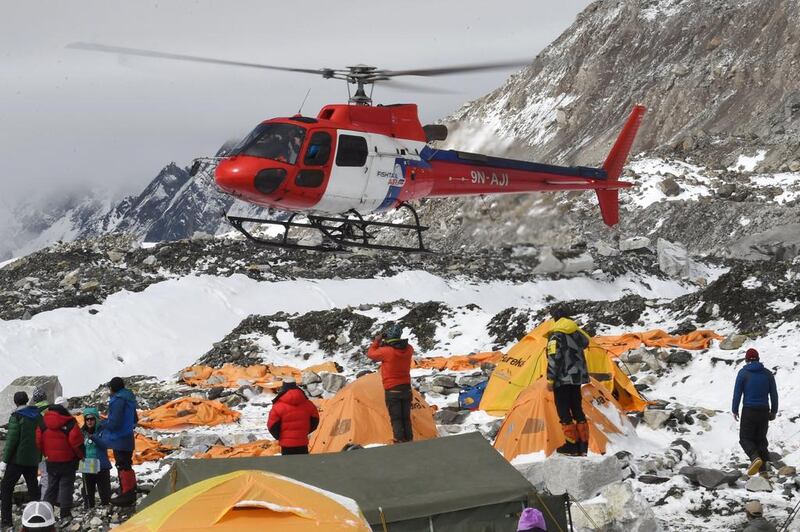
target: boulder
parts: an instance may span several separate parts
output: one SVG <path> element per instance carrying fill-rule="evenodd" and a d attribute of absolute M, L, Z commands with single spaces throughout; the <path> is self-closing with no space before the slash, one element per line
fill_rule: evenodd
<path fill-rule="evenodd" d="M 643 419 L 646 424 L 652 429 L 656 430 L 664 426 L 664 425 L 670 417 L 670 413 L 664 410 L 650 409 L 643 412 Z"/>
<path fill-rule="evenodd" d="M 548 491 L 553 494 L 568 493 L 577 500 L 584 500 L 595 496 L 603 487 L 615 482 L 621 481 L 623 476 L 621 463 L 615 455 L 596 458 L 581 458 L 553 455 L 543 462 L 539 462 L 514 465 L 520 472 L 536 489 Z"/>
<path fill-rule="evenodd" d="M 746 490 L 752 492 L 770 492 L 774 489 L 768 480 L 760 476 L 754 476 L 749 478 L 745 485 Z"/>
<path fill-rule="evenodd" d="M 698 484 L 708 489 L 714 489 L 724 484 L 732 485 L 740 478 L 740 473 L 736 471 L 724 471 L 708 468 L 691 466 L 687 466 L 680 469 L 679 473 L 685 476 L 693 483 Z"/>
<path fill-rule="evenodd" d="M 561 272 L 564 268 L 564 264 L 554 255 L 550 247 L 544 247 L 538 257 L 539 263 L 532 272 L 535 274 L 541 274 Z"/>
<path fill-rule="evenodd" d="M 579 510 L 572 510 L 573 525 L 577 531 L 587 531 L 602 530 L 606 532 L 656 532 L 662 530 L 649 504 L 642 496 L 635 493 L 631 486 L 630 481 L 615 482 L 603 488 L 597 500 L 584 502 L 581 506 L 588 516 Z"/>
<path fill-rule="evenodd" d="M 190 240 L 193 242 L 200 242 L 209 241 L 214 239 L 213 235 L 203 231 L 195 231 L 192 235 Z"/>
<path fill-rule="evenodd" d="M 650 475 L 644 474 L 646 475 L 640 475 L 638 478 L 639 481 L 646 484 L 659 484 L 668 482 L 671 479 L 668 477 L 663 477 L 655 475 Z"/>
<path fill-rule="evenodd" d="M 731 334 L 721 341 L 718 347 L 723 350 L 735 350 L 741 348 L 744 343 L 748 340 L 747 336 L 739 334 Z"/>
<path fill-rule="evenodd" d="M 658 185 L 659 189 L 667 196 L 672 197 L 680 195 L 683 190 L 677 182 L 673 176 L 668 176 L 661 181 Z"/>
<path fill-rule="evenodd" d="M 13 401 L 14 394 L 19 391 L 25 391 L 31 399 L 34 390 L 38 387 L 42 387 L 47 394 L 47 400 L 52 403 L 56 398 L 63 395 L 62 387 L 57 376 L 23 376 L 16 379 L 4 388 L 0 394 L 0 424 L 5 425 L 8 421 L 9 416 L 16 408 Z"/>
<path fill-rule="evenodd" d="M 595 246 L 598 254 L 605 257 L 609 257 L 618 256 L 620 253 L 620 251 L 612 246 L 602 241 L 598 241 Z"/>
<path fill-rule="evenodd" d="M 462 424 L 470 412 L 468 411 L 460 411 L 456 409 L 445 408 L 438 411 L 434 414 L 434 419 L 437 424 L 444 425 Z"/>
<path fill-rule="evenodd" d="M 730 246 L 728 252 L 731 257 L 747 260 L 768 260 L 772 259 L 783 260 L 791 260 L 800 254 L 800 224 L 795 223 L 775 227 L 763 232 L 747 236 Z"/>
<path fill-rule="evenodd" d="M 685 365 L 689 363 L 692 359 L 692 355 L 689 351 L 683 350 L 678 350 L 669 353 L 666 357 L 665 361 L 669 364 Z"/>
<path fill-rule="evenodd" d="M 780 468 L 779 468 L 777 472 L 779 476 L 795 476 L 796 474 L 796 468 L 793 466 L 784 466 Z"/>
<path fill-rule="evenodd" d="M 633 237 L 619 241 L 619 251 L 631 251 L 639 249 L 643 249 L 649 247 L 651 243 L 650 239 L 646 237 L 642 236 Z"/>
<path fill-rule="evenodd" d="M 316 373 L 312 371 L 306 370 L 301 373 L 301 385 L 307 386 L 313 383 L 317 383 L 322 382 L 322 378 Z"/>
<path fill-rule="evenodd" d="M 695 277 L 695 270 L 693 261 L 689 257 L 687 249 L 681 244 L 670 242 L 660 237 L 657 242 L 657 253 L 659 268 L 663 273 L 672 277 L 691 279 Z"/>
<path fill-rule="evenodd" d="M 326 392 L 335 393 L 342 389 L 347 383 L 347 378 L 343 375 L 336 373 L 325 372 L 320 375 L 321 379 L 322 387 Z"/>
<path fill-rule="evenodd" d="M 141 262 L 145 265 L 150 266 L 154 266 L 158 261 L 157 257 L 154 255 L 149 255 Z"/>
<path fill-rule="evenodd" d="M 438 375 L 433 378 L 431 382 L 432 386 L 439 386 L 443 388 L 452 388 L 457 387 L 455 377 L 448 375 Z"/>
<path fill-rule="evenodd" d="M 220 444 L 221 442 L 219 435 L 212 433 L 185 433 L 181 436 L 180 445 L 181 448 L 190 450 L 194 454 L 207 451 L 212 446 Z"/>
<path fill-rule="evenodd" d="M 117 250 L 112 250 L 107 252 L 107 255 L 110 261 L 114 263 L 118 263 L 122 261 L 125 257 L 124 253 Z"/>

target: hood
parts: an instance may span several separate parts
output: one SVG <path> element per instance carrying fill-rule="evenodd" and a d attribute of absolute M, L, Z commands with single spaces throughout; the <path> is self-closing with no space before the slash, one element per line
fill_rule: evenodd
<path fill-rule="evenodd" d="M 391 340 L 383 340 L 384 345 L 400 350 L 405 350 L 408 346 L 408 339 L 393 339 Z"/>
<path fill-rule="evenodd" d="M 753 372 L 759 372 L 764 369 L 764 368 L 763 364 L 759 361 L 753 361 L 746 364 L 743 369 Z"/>
<path fill-rule="evenodd" d="M 305 394 L 300 388 L 294 387 L 278 395 L 272 403 L 277 403 L 278 401 L 295 406 L 299 405 L 308 400 Z"/>
<path fill-rule="evenodd" d="M 39 408 L 34 405 L 25 406 L 17 410 L 16 413 L 26 418 L 30 419 L 34 419 L 41 415 Z"/>
<path fill-rule="evenodd" d="M 576 323 L 572 320 L 568 318 L 560 318 L 554 325 L 549 334 L 558 333 L 571 334 L 575 332 L 579 329 Z"/>
<path fill-rule="evenodd" d="M 66 415 L 55 408 L 51 407 L 43 416 L 45 426 L 51 430 L 58 430 L 65 426 L 70 420 L 74 419 L 71 415 Z"/>

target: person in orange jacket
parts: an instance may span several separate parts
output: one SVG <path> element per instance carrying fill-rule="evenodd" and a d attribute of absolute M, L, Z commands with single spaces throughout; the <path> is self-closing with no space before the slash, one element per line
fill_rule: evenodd
<path fill-rule="evenodd" d="M 385 400 L 391 423 L 395 443 L 413 441 L 411 418 L 411 404 L 412 398 L 410 372 L 412 358 L 414 351 L 406 339 L 401 338 L 403 327 L 399 324 L 390 324 L 382 335 L 376 336 L 368 350 L 367 355 L 372 360 L 381 362 L 380 372 L 385 392 Z"/>

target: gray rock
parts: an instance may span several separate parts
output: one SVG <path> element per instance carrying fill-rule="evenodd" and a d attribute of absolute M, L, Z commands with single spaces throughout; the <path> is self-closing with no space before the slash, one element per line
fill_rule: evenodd
<path fill-rule="evenodd" d="M 736 471 L 721 471 L 715 469 L 691 466 L 687 466 L 680 469 L 679 473 L 689 478 L 692 482 L 700 485 L 708 489 L 714 489 L 724 484 L 732 485 L 739 479 L 740 473 Z"/>
<path fill-rule="evenodd" d="M 683 190 L 677 182 L 673 176 L 668 176 L 661 181 L 658 185 L 659 189 L 667 196 L 672 197 L 680 195 Z"/>
<path fill-rule="evenodd" d="M 212 387 L 208 392 L 206 397 L 210 400 L 218 399 L 222 394 L 225 390 L 224 387 Z"/>
<path fill-rule="evenodd" d="M 671 364 L 684 365 L 689 363 L 693 359 L 692 355 L 689 351 L 683 350 L 678 350 L 669 353 L 666 358 L 666 363 Z"/>
<path fill-rule="evenodd" d="M 438 411 L 434 415 L 434 419 L 438 425 L 450 425 L 463 423 L 466 418 L 469 414 L 469 411 L 461 411 L 449 408 L 445 408 Z"/>
<path fill-rule="evenodd" d="M 80 284 L 79 289 L 82 292 L 92 292 L 97 291 L 100 287 L 99 281 L 93 280 Z"/>
<path fill-rule="evenodd" d="M 561 272 L 564 268 L 562 261 L 555 257 L 551 248 L 549 247 L 544 247 L 539 256 L 539 263 L 533 271 L 533 273 L 538 274 L 554 273 Z"/>
<path fill-rule="evenodd" d="M 658 522 L 650 505 L 641 495 L 635 493 L 629 481 L 611 483 L 599 492 L 603 500 L 598 502 L 587 502 L 582 504 L 583 510 L 588 514 L 589 518 L 581 511 L 577 511 L 572 514 L 573 523 L 577 531 L 592 530 L 638 532 L 660 532 L 662 528 Z"/>
<path fill-rule="evenodd" d="M 628 364 L 633 363 L 638 363 L 642 362 L 643 357 L 642 350 L 638 349 L 630 350 L 623 353 L 619 356 L 620 360 Z"/>
<path fill-rule="evenodd" d="M 301 373 L 301 385 L 307 386 L 313 383 L 318 383 L 322 382 L 322 378 L 316 373 L 312 371 L 306 370 Z"/>
<path fill-rule="evenodd" d="M 112 250 L 107 252 L 108 259 L 112 261 L 110 262 L 117 263 L 122 262 L 125 257 L 124 253 L 117 250 Z"/>
<path fill-rule="evenodd" d="M 155 265 L 158 261 L 157 257 L 154 255 L 148 255 L 142 262 L 144 265 L 151 266 Z"/>
<path fill-rule="evenodd" d="M 649 247 L 652 241 L 647 237 L 641 236 L 636 237 L 629 238 L 620 241 L 619 246 L 619 251 L 631 251 L 639 249 L 643 249 Z"/>
<path fill-rule="evenodd" d="M 689 256 L 686 247 L 677 243 L 670 242 L 660 237 L 657 242 L 657 253 L 659 268 L 662 272 L 672 277 L 692 279 L 695 275 L 693 262 Z"/>
<path fill-rule="evenodd" d="M 770 482 L 766 479 L 762 477 L 757 475 L 749 478 L 745 485 L 746 490 L 752 492 L 771 492 L 773 488 Z"/>
<path fill-rule="evenodd" d="M 735 242 L 729 246 L 729 256 L 746 260 L 766 260 L 771 259 L 790 260 L 800 254 L 800 224 L 794 223 L 774 227 L 765 231 L 747 236 Z"/>
<path fill-rule="evenodd" d="M 598 254 L 605 257 L 609 257 L 618 256 L 620 253 L 620 251 L 612 246 L 602 241 L 598 241 L 595 246 Z"/>
<path fill-rule="evenodd" d="M 669 481 L 671 479 L 668 477 L 662 477 L 655 475 L 640 475 L 638 478 L 639 481 L 646 484 L 659 484 L 664 483 Z"/>
<path fill-rule="evenodd" d="M 195 231 L 192 235 L 190 240 L 193 242 L 202 242 L 209 241 L 214 239 L 213 235 L 203 231 Z"/>
<path fill-rule="evenodd" d="M 669 412 L 662 410 L 646 410 L 643 415 L 643 419 L 646 424 L 652 429 L 656 430 L 664 426 L 670 416 Z"/>
<path fill-rule="evenodd" d="M 431 384 L 434 386 L 439 386 L 443 388 L 452 388 L 457 387 L 456 381 L 455 377 L 448 375 L 436 375 L 432 380 Z"/>
<path fill-rule="evenodd" d="M 38 387 L 42 387 L 46 392 L 48 402 L 53 402 L 55 398 L 63 395 L 63 389 L 57 376 L 23 376 L 16 379 L 4 388 L 0 394 L 0 424 L 6 424 L 10 415 L 16 408 L 13 401 L 13 395 L 19 391 L 25 391 L 31 399 L 34 390 Z"/>
<path fill-rule="evenodd" d="M 721 341 L 718 347 L 723 350 L 735 350 L 741 348 L 744 343 L 749 339 L 747 336 L 739 334 L 731 334 Z"/>
<path fill-rule="evenodd" d="M 347 378 L 343 375 L 336 373 L 325 372 L 320 375 L 321 379 L 322 387 L 326 392 L 335 393 L 342 389 L 347 383 Z"/>
<path fill-rule="evenodd" d="M 207 451 L 211 447 L 221 443 L 219 435 L 212 433 L 185 433 L 181 436 L 180 447 L 184 449 L 191 449 L 194 453 Z"/>
<path fill-rule="evenodd" d="M 476 376 L 462 376 L 457 379 L 457 385 L 464 387 L 472 387 L 477 385 L 486 380 L 486 377 L 482 375 Z"/>
<path fill-rule="evenodd" d="M 542 462 L 514 465 L 536 489 L 545 489 L 553 494 L 568 493 L 578 500 L 583 500 L 593 497 L 605 486 L 621 480 L 623 476 L 621 464 L 615 456 L 608 456 L 598 460 L 594 459 L 568 457 L 554 455 Z"/>
<path fill-rule="evenodd" d="M 320 397 L 324 394 L 324 390 L 321 382 L 316 382 L 310 384 L 306 386 L 306 390 L 311 397 Z"/>

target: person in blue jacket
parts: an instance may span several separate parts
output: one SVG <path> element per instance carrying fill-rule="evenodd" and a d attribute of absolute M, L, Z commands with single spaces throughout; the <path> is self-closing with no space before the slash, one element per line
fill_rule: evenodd
<path fill-rule="evenodd" d="M 751 476 L 761 471 L 765 471 L 769 458 L 767 434 L 769 421 L 774 420 L 778 410 L 778 395 L 774 375 L 760 363 L 758 350 L 751 348 L 746 351 L 745 359 L 746 364 L 737 375 L 733 396 L 732 411 L 734 418 L 739 422 L 739 412 L 740 400 L 743 404 L 741 415 L 739 437 L 741 446 L 752 462 L 747 472 Z"/>
<path fill-rule="evenodd" d="M 101 424 L 99 434 L 93 438 L 105 447 L 112 450 L 116 464 L 120 485 L 120 494 L 110 500 L 111 504 L 117 506 L 133 506 L 136 501 L 136 480 L 132 462 L 135 445 L 134 430 L 138 421 L 136 398 L 132 392 L 126 388 L 123 379 L 115 376 L 108 384 L 111 392 L 107 420 Z"/>

